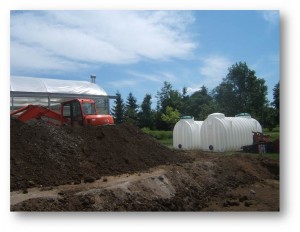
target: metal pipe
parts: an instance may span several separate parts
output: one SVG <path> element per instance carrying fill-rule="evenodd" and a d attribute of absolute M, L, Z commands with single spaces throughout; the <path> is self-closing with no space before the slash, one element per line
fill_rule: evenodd
<path fill-rule="evenodd" d="M 95 85 L 96 81 L 96 75 L 92 74 L 90 77 L 91 79 L 91 83 L 94 83 Z"/>

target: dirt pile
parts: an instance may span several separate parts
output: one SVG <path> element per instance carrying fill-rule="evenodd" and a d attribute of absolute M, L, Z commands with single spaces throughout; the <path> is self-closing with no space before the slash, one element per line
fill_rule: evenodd
<path fill-rule="evenodd" d="M 12 119 L 10 128 L 11 144 L 10 148 L 11 152 L 10 156 L 11 172 L 11 191 L 37 186 L 55 186 L 70 183 L 78 184 L 83 181 L 91 182 L 104 176 L 126 173 L 131 173 L 144 171 L 152 167 L 165 164 L 180 163 L 191 161 L 191 159 L 162 145 L 135 126 L 125 124 L 121 125 L 94 127 L 65 127 L 59 128 L 41 121 L 33 121 L 27 124 Z"/>
<path fill-rule="evenodd" d="M 199 151 L 178 151 L 167 148 L 135 126 L 129 125 L 122 125 L 95 127 L 56 127 L 41 121 L 33 121 L 27 124 L 11 119 L 11 211 L 18 211 L 279 211 L 279 161 L 273 160 L 239 152 L 230 155 L 221 153 L 206 153 Z"/>
<path fill-rule="evenodd" d="M 11 210 L 16 211 L 279 211 L 279 186 L 278 175 L 279 167 L 278 162 L 267 159 L 258 159 L 252 156 L 238 155 L 206 154 L 199 152 L 183 152 L 194 160 L 188 163 L 165 165 L 152 168 L 146 173 L 116 176 L 112 176 L 90 183 L 82 183 L 78 185 L 67 185 L 55 187 L 50 189 L 36 188 L 28 189 L 28 193 L 25 194 L 19 191 L 13 193 L 11 200 L 12 205 Z M 272 167 L 274 172 L 270 172 L 268 167 Z"/>

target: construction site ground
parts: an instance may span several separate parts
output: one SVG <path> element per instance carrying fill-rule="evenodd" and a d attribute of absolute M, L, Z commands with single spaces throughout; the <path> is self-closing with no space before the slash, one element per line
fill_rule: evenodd
<path fill-rule="evenodd" d="M 259 157 L 244 153 L 236 152 L 230 155 L 221 153 L 207 153 L 199 151 L 181 151 L 170 149 L 162 145 L 150 136 L 144 133 L 137 127 L 125 124 L 120 125 L 97 127 L 65 127 L 61 128 L 39 121 L 34 121 L 27 124 L 11 119 L 11 211 L 279 211 L 280 207 L 279 194 L 279 161 L 270 159 L 266 156 Z"/>

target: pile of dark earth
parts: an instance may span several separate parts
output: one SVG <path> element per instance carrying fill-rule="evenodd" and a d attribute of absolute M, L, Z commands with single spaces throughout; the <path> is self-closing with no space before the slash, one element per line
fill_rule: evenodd
<path fill-rule="evenodd" d="M 10 130 L 10 187 L 12 191 L 40 186 L 54 186 L 66 184 L 78 184 L 82 181 L 91 181 L 99 179 L 103 176 L 116 175 L 124 173 L 131 173 L 145 171 L 152 167 L 160 165 L 178 164 L 192 161 L 192 159 L 184 154 L 168 148 L 160 143 L 150 136 L 141 131 L 138 127 L 126 124 L 92 127 L 73 127 L 65 126 L 61 127 L 55 126 L 40 120 L 34 120 L 28 123 L 24 123 L 15 119 L 11 119 Z"/>

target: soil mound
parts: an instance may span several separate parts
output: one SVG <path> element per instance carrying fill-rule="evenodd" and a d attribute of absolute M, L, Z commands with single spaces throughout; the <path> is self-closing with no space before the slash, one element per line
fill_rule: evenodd
<path fill-rule="evenodd" d="M 197 151 L 188 151 L 184 153 L 193 159 L 193 162 L 178 164 L 164 165 L 152 168 L 145 173 L 126 174 L 118 176 L 109 176 L 91 183 L 82 183 L 78 185 L 63 185 L 55 187 L 29 188 L 27 192 L 17 191 L 13 192 L 11 196 L 11 211 L 18 211 L 279 211 L 279 182 L 277 173 L 279 173 L 279 163 L 266 158 L 259 159 L 247 154 L 234 154 L 229 156 L 222 154 L 207 154 Z M 270 172 L 269 167 L 276 171 Z"/>
<path fill-rule="evenodd" d="M 11 191 L 37 186 L 52 186 L 70 183 L 79 183 L 84 180 L 94 180 L 99 179 L 103 176 L 144 171 L 155 166 L 167 164 L 189 162 L 191 159 L 158 143 L 155 139 L 141 131 L 138 127 L 126 124 L 109 126 L 93 127 L 56 127 L 45 122 L 36 120 L 29 123 L 23 123 L 15 119 L 11 119 L 10 134 L 11 138 L 10 153 L 11 177 Z"/>

